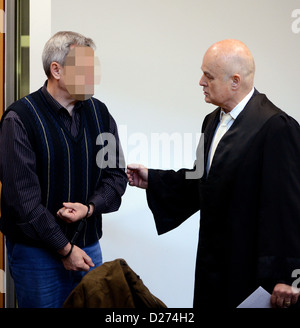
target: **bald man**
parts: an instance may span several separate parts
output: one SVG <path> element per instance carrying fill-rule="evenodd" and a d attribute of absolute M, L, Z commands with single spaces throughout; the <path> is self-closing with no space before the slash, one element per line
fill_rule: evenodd
<path fill-rule="evenodd" d="M 286 308 L 298 306 L 299 291 L 293 283 L 295 279 L 295 270 L 300 268 L 300 201 L 300 130 L 297 122 L 269 101 L 265 95 L 258 92 L 254 87 L 255 64 L 250 51 L 245 44 L 237 40 L 223 40 L 212 45 L 204 55 L 202 66 L 203 75 L 200 81 L 206 102 L 219 107 L 205 117 L 202 128 L 204 136 L 204 154 L 199 153 L 193 170 L 182 169 L 178 171 L 148 169 L 142 165 L 132 164 L 128 166 L 128 176 L 130 185 L 146 189 L 148 204 L 154 216 L 158 233 L 163 234 L 177 227 L 193 214 L 200 210 L 201 216 L 195 278 L 194 307 L 236 307 L 257 288 L 261 286 L 271 293 L 270 303 L 274 307 Z M 194 179 L 188 173 L 195 173 L 203 160 L 204 171 L 200 178 Z"/>

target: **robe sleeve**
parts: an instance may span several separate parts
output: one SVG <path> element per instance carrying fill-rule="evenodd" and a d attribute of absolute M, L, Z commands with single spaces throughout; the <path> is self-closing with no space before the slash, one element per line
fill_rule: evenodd
<path fill-rule="evenodd" d="M 267 136 L 265 140 L 264 154 L 262 164 L 261 185 L 258 230 L 259 228 L 258 243 L 258 263 L 257 267 L 258 277 L 263 281 L 271 282 L 274 284 L 281 282 L 291 285 L 296 278 L 292 276 L 294 270 L 300 269 L 300 131 L 299 124 L 287 115 L 281 114 L 271 119 L 268 128 Z"/>
<path fill-rule="evenodd" d="M 149 169 L 147 196 L 148 205 L 153 214 L 155 221 L 158 234 L 163 234 L 177 227 L 200 209 L 199 184 L 199 179 L 187 179 L 187 174 L 193 170 L 189 170 L 183 169 L 176 172 L 172 170 L 157 170 Z"/>

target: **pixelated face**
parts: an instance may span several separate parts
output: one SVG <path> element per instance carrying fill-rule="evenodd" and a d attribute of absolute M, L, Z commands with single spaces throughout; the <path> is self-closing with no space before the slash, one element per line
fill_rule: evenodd
<path fill-rule="evenodd" d="M 83 101 L 91 98 L 94 94 L 94 85 L 100 83 L 100 64 L 99 60 L 95 57 L 93 48 L 80 46 L 75 46 L 71 48 L 71 49 L 66 59 L 64 67 L 64 81 L 66 88 L 70 94 L 74 99 Z"/>

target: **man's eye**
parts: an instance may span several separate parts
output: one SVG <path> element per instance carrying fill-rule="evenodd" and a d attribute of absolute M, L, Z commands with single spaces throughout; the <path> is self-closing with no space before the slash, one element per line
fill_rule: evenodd
<path fill-rule="evenodd" d="M 212 76 L 207 74 L 206 76 L 209 80 L 213 80 L 213 77 Z"/>

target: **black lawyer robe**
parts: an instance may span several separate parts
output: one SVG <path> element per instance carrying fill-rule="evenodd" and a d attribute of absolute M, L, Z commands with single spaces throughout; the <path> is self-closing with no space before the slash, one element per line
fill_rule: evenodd
<path fill-rule="evenodd" d="M 212 306 L 217 300 L 222 306 L 235 307 L 260 285 L 272 293 L 274 286 L 280 282 L 290 284 L 296 279 L 292 277 L 293 270 L 300 269 L 300 128 L 297 122 L 270 102 L 265 95 L 256 91 L 244 109 L 221 140 L 216 150 L 209 173 L 205 172 L 202 178 L 190 180 L 185 178 L 188 171 L 184 169 L 177 171 L 149 170 L 149 187 L 147 191 L 147 198 L 149 207 L 153 213 L 158 233 L 163 234 L 177 227 L 193 214 L 200 210 L 200 226 L 195 278 L 194 307 Z M 202 129 L 204 136 L 204 160 L 206 164 L 214 132 L 219 121 L 220 107 L 205 118 Z"/>

